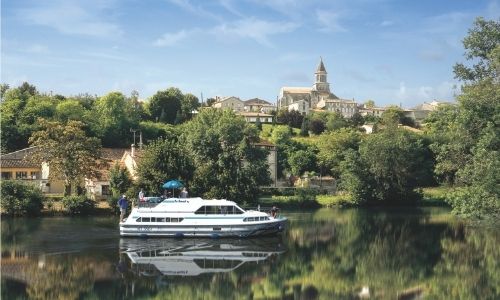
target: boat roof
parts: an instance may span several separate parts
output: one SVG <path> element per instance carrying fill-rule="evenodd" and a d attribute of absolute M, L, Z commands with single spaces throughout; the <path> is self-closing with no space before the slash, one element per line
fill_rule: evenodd
<path fill-rule="evenodd" d="M 166 209 L 170 211 L 185 211 L 187 212 L 196 210 L 200 207 L 204 205 L 211 206 L 238 206 L 235 202 L 224 199 L 210 199 L 212 200 L 203 199 L 199 197 L 193 198 L 168 198 L 159 203 L 155 207 L 142 208 L 138 208 L 142 211 L 147 211 L 164 210 Z"/>

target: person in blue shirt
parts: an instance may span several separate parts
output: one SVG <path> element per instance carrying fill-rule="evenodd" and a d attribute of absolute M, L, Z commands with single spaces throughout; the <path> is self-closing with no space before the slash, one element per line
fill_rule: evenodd
<path fill-rule="evenodd" d="M 126 198 L 126 195 L 122 195 L 118 202 L 118 205 L 120 209 L 120 222 L 123 222 L 126 212 L 128 204 L 128 202 Z"/>

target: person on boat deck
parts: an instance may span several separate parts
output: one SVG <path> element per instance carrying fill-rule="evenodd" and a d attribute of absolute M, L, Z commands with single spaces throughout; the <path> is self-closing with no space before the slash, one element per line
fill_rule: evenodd
<path fill-rule="evenodd" d="M 128 202 L 126 198 L 126 195 L 122 195 L 118 202 L 118 205 L 120 209 L 120 222 L 123 222 L 126 212 L 128 204 Z"/>
<path fill-rule="evenodd" d="M 188 192 L 186 188 L 184 187 L 180 194 L 180 198 L 188 198 Z"/>
<path fill-rule="evenodd" d="M 273 206 L 271 210 L 271 215 L 274 219 L 275 218 L 278 210 L 279 209 L 275 206 Z"/>
<path fill-rule="evenodd" d="M 144 193 L 143 189 L 141 189 L 138 195 L 138 198 L 140 202 L 144 202 L 145 201 L 144 197 Z"/>

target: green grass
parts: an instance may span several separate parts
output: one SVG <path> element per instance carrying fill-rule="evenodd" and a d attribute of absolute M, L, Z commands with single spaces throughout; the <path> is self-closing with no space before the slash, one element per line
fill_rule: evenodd
<path fill-rule="evenodd" d="M 316 196 L 316 200 L 321 206 L 326 207 L 337 206 L 354 205 L 350 196 L 345 194 L 343 195 L 318 195 Z"/>
<path fill-rule="evenodd" d="M 423 197 L 422 202 L 424 205 L 439 206 L 448 206 L 448 205 L 445 200 L 446 200 L 446 194 L 452 190 L 453 189 L 452 187 L 444 186 L 439 186 L 437 187 L 430 187 L 424 188 L 422 189 Z"/>

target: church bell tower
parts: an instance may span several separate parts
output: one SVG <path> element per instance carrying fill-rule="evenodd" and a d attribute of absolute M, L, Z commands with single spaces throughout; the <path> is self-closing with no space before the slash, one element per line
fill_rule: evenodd
<path fill-rule="evenodd" d="M 317 69 L 315 73 L 315 83 L 313 87 L 313 91 L 314 90 L 321 93 L 330 93 L 329 83 L 327 81 L 327 73 L 321 57 L 320 56 L 320 61 L 318 65 Z"/>

